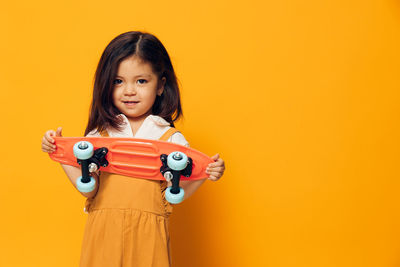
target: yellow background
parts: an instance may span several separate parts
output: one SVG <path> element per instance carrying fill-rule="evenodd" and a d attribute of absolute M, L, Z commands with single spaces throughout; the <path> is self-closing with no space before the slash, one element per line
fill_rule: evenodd
<path fill-rule="evenodd" d="M 94 72 L 103 49 L 118 34 L 132 30 L 148 31 L 156 35 L 168 49 L 180 81 L 185 119 L 177 124 L 193 147 L 211 155 L 219 152 L 226 162 L 227 170 L 220 182 L 206 182 L 194 196 L 175 208 L 171 221 L 171 232 L 174 266 L 230 266 L 313 267 L 400 266 L 400 220 L 399 137 L 400 3 L 394 0 L 350 1 L 346 0 L 230 1 L 26 1 L 4 2 L 0 11 L 1 142 L 3 151 L 0 156 L 2 175 L 0 187 L 0 266 L 77 266 L 86 216 L 83 212 L 84 199 L 71 185 L 58 163 L 53 162 L 40 148 L 43 132 L 62 126 L 64 136 L 82 136 L 87 120 Z"/>

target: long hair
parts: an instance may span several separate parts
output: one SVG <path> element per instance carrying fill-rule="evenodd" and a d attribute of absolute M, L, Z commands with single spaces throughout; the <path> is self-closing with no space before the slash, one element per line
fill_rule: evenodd
<path fill-rule="evenodd" d="M 181 104 L 179 88 L 176 75 L 169 56 L 165 48 L 158 38 L 149 33 L 137 31 L 130 31 L 119 35 L 112 40 L 107 46 L 101 56 L 95 73 L 92 103 L 91 103 L 88 123 L 85 131 L 85 135 L 95 129 L 100 132 L 105 130 L 108 126 L 120 130 L 121 128 L 121 122 L 116 116 L 121 113 L 114 105 L 112 96 L 113 92 L 113 82 L 117 74 L 120 62 L 129 57 L 135 55 L 145 62 L 150 63 L 152 70 L 157 76 L 159 81 L 165 76 L 166 81 L 162 95 L 156 97 L 155 102 L 152 108 L 152 114 L 160 116 L 174 126 L 174 122 L 183 116 Z"/>

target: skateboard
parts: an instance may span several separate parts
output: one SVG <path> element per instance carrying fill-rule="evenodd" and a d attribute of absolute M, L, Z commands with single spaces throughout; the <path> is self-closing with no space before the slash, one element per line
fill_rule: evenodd
<path fill-rule="evenodd" d="M 156 180 L 166 180 L 172 182 L 172 186 L 167 188 L 165 195 L 167 200 L 173 204 L 178 204 L 183 200 L 184 194 L 184 190 L 179 187 L 180 180 L 198 180 L 207 178 L 208 176 L 205 171 L 209 163 L 215 162 L 210 157 L 195 149 L 164 141 L 144 139 L 132 138 L 98 137 L 53 137 L 55 141 L 56 149 L 53 153 L 48 153 L 51 159 L 66 165 L 81 166 L 82 176 L 77 179 L 77 189 L 82 192 L 90 192 L 94 190 L 95 186 L 95 179 L 89 174 L 98 170 L 137 178 Z"/>

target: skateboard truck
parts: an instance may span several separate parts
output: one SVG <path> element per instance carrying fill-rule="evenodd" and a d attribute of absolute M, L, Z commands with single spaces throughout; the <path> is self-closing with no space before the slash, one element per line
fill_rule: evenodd
<path fill-rule="evenodd" d="M 104 167 L 108 166 L 108 162 L 105 158 L 106 154 L 108 153 L 108 149 L 103 147 L 93 151 L 93 146 L 90 142 L 82 141 L 76 143 L 73 148 L 74 154 L 78 162 L 81 166 L 82 174 L 76 181 L 77 185 L 77 189 L 81 192 L 87 193 L 93 191 L 95 188 L 96 181 L 89 173 L 97 171 L 100 167 L 100 166 Z"/>
<path fill-rule="evenodd" d="M 160 169 L 160 171 L 168 182 L 172 180 L 172 186 L 167 188 L 165 195 L 167 201 L 173 204 L 177 204 L 183 201 L 184 193 L 183 188 L 179 187 L 180 176 L 183 175 L 186 177 L 190 176 L 192 172 L 192 159 L 187 157 L 183 152 L 176 151 L 169 154 L 170 155 L 162 154 L 160 157 L 163 165 Z"/>

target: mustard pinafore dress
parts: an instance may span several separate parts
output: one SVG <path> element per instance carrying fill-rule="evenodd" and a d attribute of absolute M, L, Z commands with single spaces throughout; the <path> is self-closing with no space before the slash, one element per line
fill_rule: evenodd
<path fill-rule="evenodd" d="M 83 238 L 80 263 L 80 267 L 171 267 L 171 255 L 169 233 L 169 217 L 172 212 L 172 206 L 165 198 L 166 181 L 159 181 L 135 178 L 103 172 L 100 176 L 98 191 L 94 198 L 87 199 L 86 208 L 88 215 Z M 159 139 L 165 141 L 178 130 L 171 128 Z"/>

